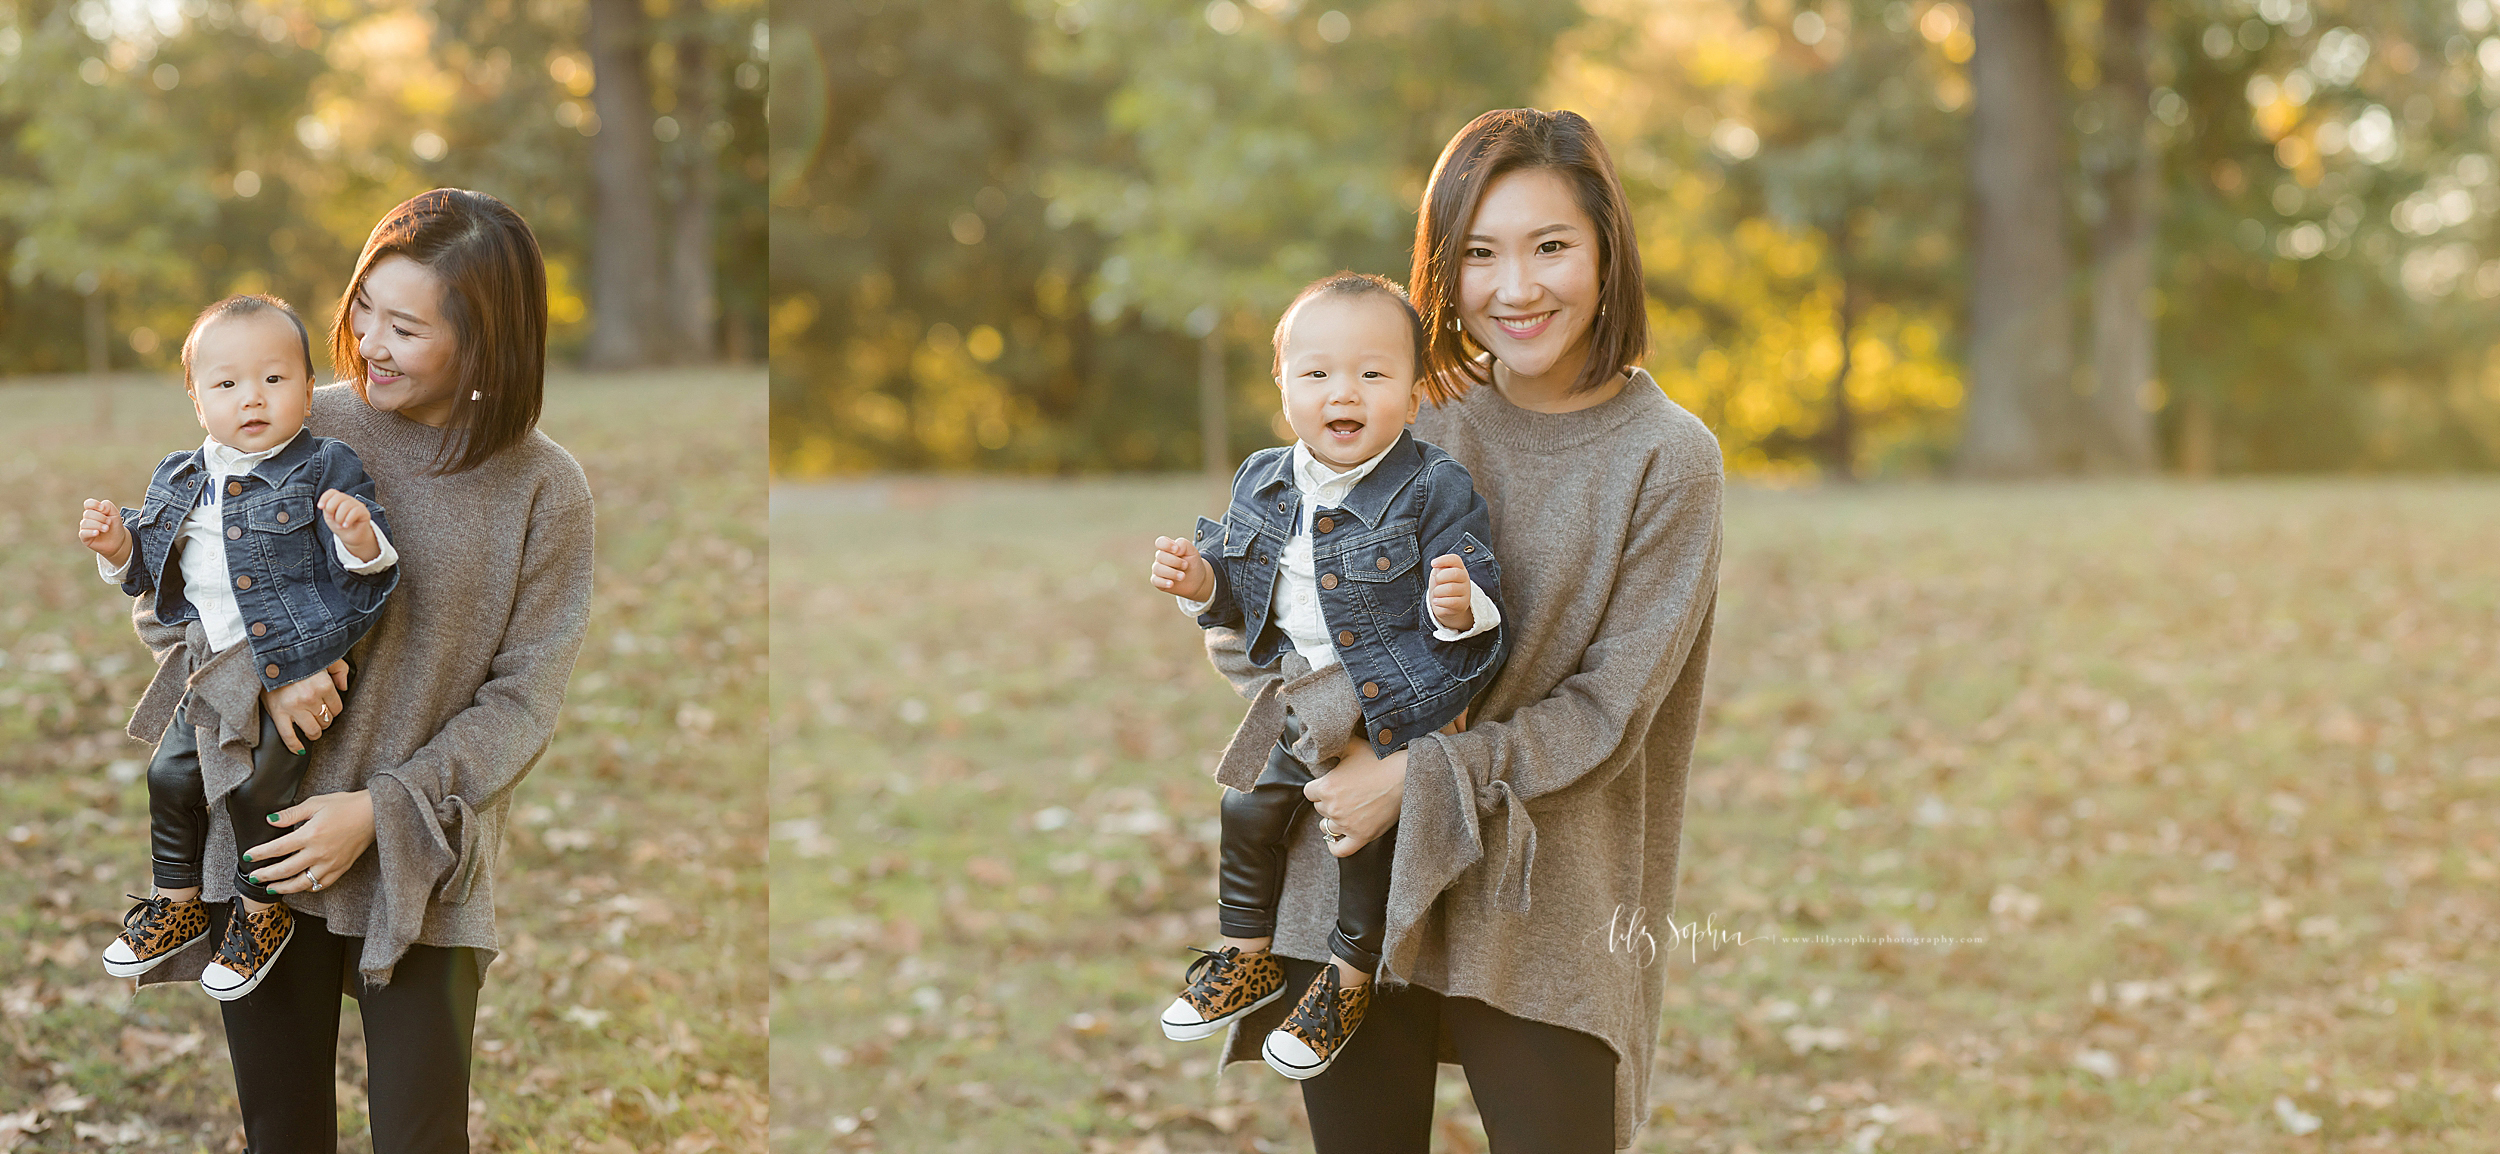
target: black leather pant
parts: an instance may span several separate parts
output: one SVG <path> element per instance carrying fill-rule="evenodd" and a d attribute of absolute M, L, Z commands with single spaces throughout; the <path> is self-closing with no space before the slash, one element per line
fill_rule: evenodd
<path fill-rule="evenodd" d="M 157 748 L 147 771 L 154 882 L 160 889 L 201 886 L 209 820 L 196 732 L 181 708 Z M 287 831 L 268 823 L 267 816 L 295 803 L 297 791 L 309 766 L 309 753 L 300 755 L 285 747 L 275 720 L 261 709 L 260 734 L 250 776 L 224 801 L 236 836 L 238 856 Z M 275 903 L 282 898 L 248 881 L 239 861 L 235 880 L 241 892 L 257 901 Z"/>
<path fill-rule="evenodd" d="M 1309 806 L 1302 788 L 1316 776 L 1288 748 L 1300 735 L 1300 724 L 1288 712 L 1285 735 L 1271 751 L 1266 765 L 1250 791 L 1227 790 L 1222 803 L 1219 872 L 1219 923 L 1224 936 L 1254 938 L 1273 935 L 1284 878 L 1288 835 L 1296 820 Z M 1338 918 L 1329 940 L 1332 953 L 1364 971 L 1379 969 L 1396 832 L 1394 826 L 1353 854 L 1338 860 Z"/>

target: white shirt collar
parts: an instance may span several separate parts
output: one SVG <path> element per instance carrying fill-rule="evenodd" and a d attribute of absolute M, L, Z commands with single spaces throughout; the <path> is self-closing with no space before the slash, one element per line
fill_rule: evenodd
<path fill-rule="evenodd" d="M 281 451 L 292 442 L 293 438 L 276 446 L 256 452 L 245 452 L 226 445 L 212 437 L 204 438 L 202 446 L 205 460 L 213 477 L 224 477 L 245 473 Z M 297 436 L 303 435 L 300 429 Z"/>
<path fill-rule="evenodd" d="M 1350 469 L 1340 473 L 1318 460 L 1305 443 L 1297 440 L 1292 451 L 1295 476 L 1308 501 L 1315 505 L 1323 500 L 1333 502 L 1341 499 L 1362 479 L 1375 469 L 1396 446 L 1396 441 L 1373 457 Z"/>

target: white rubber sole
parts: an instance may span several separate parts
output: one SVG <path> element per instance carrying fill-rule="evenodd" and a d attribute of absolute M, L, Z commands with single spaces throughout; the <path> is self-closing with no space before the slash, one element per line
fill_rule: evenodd
<path fill-rule="evenodd" d="M 134 960 L 126 962 L 116 961 L 111 955 L 112 946 L 108 946 L 106 955 L 101 958 L 102 967 L 110 975 L 117 978 L 133 978 L 143 975 L 176 954 L 205 938 L 207 934 L 205 929 L 202 933 L 172 948 L 152 959 L 142 961 Z M 121 945 L 118 936 L 112 945 Z"/>
<path fill-rule="evenodd" d="M 1262 1058 L 1277 1073 L 1293 1080 L 1305 1080 L 1323 1073 L 1343 1051 L 1342 1045 L 1326 1059 L 1309 1066 L 1278 1057 L 1277 1042 L 1282 1039 L 1307 1056 L 1310 1050 L 1299 1041 L 1280 1031 L 1271 1031 L 1261 1046 Z"/>
<path fill-rule="evenodd" d="M 1201 1040 L 1223 1031 L 1240 1018 L 1279 999 L 1285 991 L 1281 983 L 1277 989 L 1234 1012 L 1215 1019 L 1192 1023 L 1177 1023 L 1167 1018 L 1160 1021 L 1164 1035 L 1171 1040 L 1184 1042 Z"/>
<path fill-rule="evenodd" d="M 221 1001 L 233 1001 L 247 996 L 269 975 L 297 927 L 291 920 L 287 930 L 267 961 L 251 976 L 230 987 L 222 989 L 210 983 L 221 975 L 230 978 L 237 976 L 221 963 L 212 961 L 200 978 L 200 985 L 211 997 Z M 239 931 L 241 927 L 230 923 L 230 930 Z"/>

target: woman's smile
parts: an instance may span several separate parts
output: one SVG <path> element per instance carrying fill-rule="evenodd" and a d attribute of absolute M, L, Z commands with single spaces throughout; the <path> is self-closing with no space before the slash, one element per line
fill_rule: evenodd
<path fill-rule="evenodd" d="M 1558 310 L 1548 310 L 1534 315 L 1511 317 L 1492 317 L 1496 324 L 1508 335 L 1516 339 L 1525 340 L 1531 339 L 1543 333 Z"/>

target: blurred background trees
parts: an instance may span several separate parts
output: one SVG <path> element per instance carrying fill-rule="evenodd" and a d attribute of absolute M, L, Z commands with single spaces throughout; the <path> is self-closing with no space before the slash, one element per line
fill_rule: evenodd
<path fill-rule="evenodd" d="M 654 0 L 620 15 L 611 0 L 416 0 L 351 4 L 306 0 L 0 0 L 0 340 L 0 373 L 170 367 L 193 312 L 227 291 L 274 291 L 319 325 L 325 324 L 369 228 L 391 205 L 431 186 L 471 187 L 507 199 L 531 222 L 549 262 L 553 355 L 612 366 L 761 358 L 763 329 L 765 10 L 760 0 Z M 639 282 L 623 286 L 600 275 L 618 265 L 642 271 Z M 638 212 L 636 227 L 611 227 L 611 216 Z"/>
<path fill-rule="evenodd" d="M 1264 334 L 1292 286 L 1341 265 L 1403 278 L 1420 185 L 1446 136 L 1483 108 L 1521 104 L 1582 110 L 1609 139 L 1640 222 L 1657 341 L 1647 367 L 1720 434 L 1733 468 L 1759 476 L 2482 468 L 2500 457 L 2500 250 L 2490 222 L 2500 207 L 2500 22 L 2488 0 L 1974 0 L 1465 0 L 937 0 L 844 0 L 785 12 L 775 50 L 772 313 L 776 467 L 799 474 L 893 468 L 1077 470 L 1198 467 L 1217 416 L 1227 459 L 1274 440 Z M 1201 361 L 1219 354 L 1220 406 L 1200 406 Z"/>

